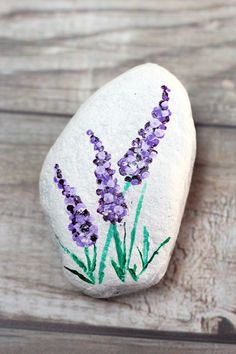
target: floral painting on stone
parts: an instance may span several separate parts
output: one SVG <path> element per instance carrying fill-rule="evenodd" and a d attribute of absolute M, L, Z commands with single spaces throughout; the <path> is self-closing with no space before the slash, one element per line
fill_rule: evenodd
<path fill-rule="evenodd" d="M 65 269 L 83 282 L 93 285 L 102 283 L 106 275 L 106 267 L 109 262 L 114 272 L 121 282 L 125 282 L 129 275 L 137 283 L 142 275 L 157 256 L 168 243 L 171 237 L 167 235 L 154 251 L 150 252 L 150 247 L 148 225 L 143 226 L 143 241 L 142 248 L 136 246 L 137 226 L 142 214 L 143 201 L 148 187 L 149 168 L 158 153 L 158 145 L 163 140 L 171 114 L 169 107 L 169 95 L 170 89 L 165 85 L 161 85 L 162 97 L 158 105 L 154 107 L 146 124 L 137 133 L 138 137 L 134 138 L 131 145 L 116 164 L 100 139 L 91 128 L 86 133 L 94 150 L 94 158 L 93 162 L 96 167 L 94 173 L 96 179 L 97 211 L 89 210 L 86 206 L 86 200 L 82 200 L 74 188 L 70 186 L 69 178 L 65 175 L 57 162 L 54 167 L 54 181 L 57 191 L 60 191 L 64 199 L 65 211 L 68 215 L 68 236 L 77 247 L 78 252 L 72 252 L 69 248 L 64 246 L 60 239 L 56 236 L 61 248 L 74 262 L 74 268 L 65 266 Z M 134 219 L 130 220 L 127 202 L 127 192 L 139 185 L 143 185 L 135 209 Z M 93 217 L 96 211 L 108 226 L 107 235 L 101 235 Z M 100 259 L 97 255 L 97 244 L 101 238 L 106 238 Z M 139 254 L 141 267 L 131 260 L 134 252 Z M 116 175 L 118 172 L 124 179 L 124 186 L 119 185 Z M 116 256 L 110 255 L 109 250 L 112 242 L 115 246 Z M 128 223 L 132 223 L 131 232 L 127 234 L 126 227 Z M 122 233 L 117 229 L 118 224 L 122 226 Z M 83 251 L 85 258 L 80 256 Z"/>

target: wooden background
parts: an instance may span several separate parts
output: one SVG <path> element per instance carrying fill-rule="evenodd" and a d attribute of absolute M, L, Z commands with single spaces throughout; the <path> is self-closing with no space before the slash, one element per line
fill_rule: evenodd
<path fill-rule="evenodd" d="M 62 353 L 79 352 L 78 345 L 85 352 L 134 353 L 207 353 L 233 353 L 235 349 L 231 345 L 199 343 L 209 341 L 235 343 L 236 309 L 236 103 L 236 1 L 224 0 L 185 1 L 129 0 L 54 0 L 0 0 L 0 203 L 0 353 L 58 353 L 58 343 Z M 145 62 L 156 62 L 173 72 L 184 84 L 189 92 L 197 131 L 198 149 L 192 184 L 177 244 L 165 278 L 158 286 L 137 294 L 108 300 L 97 300 L 81 295 L 63 276 L 56 246 L 52 242 L 38 201 L 38 179 L 42 163 L 48 150 L 80 104 L 98 88 L 125 70 Z M 186 339 L 196 342 L 167 342 L 162 339 L 165 333 L 169 339 L 181 340 Z M 116 332 L 99 332 L 100 326 L 107 326 Z M 153 339 L 137 339 L 151 334 Z"/>

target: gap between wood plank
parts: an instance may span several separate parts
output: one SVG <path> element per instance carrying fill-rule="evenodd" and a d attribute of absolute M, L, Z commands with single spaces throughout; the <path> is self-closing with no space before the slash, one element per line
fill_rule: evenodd
<path fill-rule="evenodd" d="M 31 321 L 8 320 L 0 319 L 0 328 L 5 329 L 12 329 L 29 330 L 43 332 L 50 332 L 69 333 L 84 334 L 104 336 L 122 337 L 129 338 L 139 338 L 157 340 L 179 341 L 192 342 L 213 343 L 232 344 L 236 344 L 236 334 L 219 334 L 215 335 L 211 334 L 193 333 L 185 332 L 165 331 L 138 329 L 113 327 L 97 326 L 78 324 L 79 325 L 71 324 L 56 323 Z"/>

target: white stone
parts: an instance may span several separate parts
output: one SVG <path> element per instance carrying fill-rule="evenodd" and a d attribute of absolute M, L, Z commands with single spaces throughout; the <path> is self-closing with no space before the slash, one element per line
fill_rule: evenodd
<path fill-rule="evenodd" d="M 99 238 L 97 242 L 97 264 L 94 274 L 95 278 L 95 284 L 90 284 L 84 281 L 64 268 L 64 272 L 71 282 L 77 286 L 82 292 L 95 297 L 108 297 L 132 292 L 152 286 L 158 283 L 165 273 L 176 241 L 189 189 L 196 150 L 195 130 L 192 117 L 189 99 L 186 91 L 178 79 L 165 69 L 155 64 L 145 64 L 133 68 L 104 86 L 88 99 L 79 109 L 60 135 L 46 157 L 40 177 L 40 190 L 41 202 L 53 231 L 58 237 L 63 245 L 86 263 L 84 249 L 80 247 L 72 240 L 71 232 L 67 229 L 69 222 L 62 194 L 53 181 L 55 163 L 59 164 L 64 177 L 71 186 L 75 187 L 76 191 L 94 218 L 94 223 L 98 226 Z M 164 84 L 171 88 L 169 106 L 172 113 L 164 136 L 157 147 L 158 153 L 149 167 L 150 175 L 146 180 L 147 187 L 137 228 L 137 233 L 131 259 L 130 266 L 137 265 L 137 273 L 141 270 L 142 266 L 137 246 L 142 250 L 144 224 L 150 233 L 150 246 L 149 257 L 167 237 L 171 237 L 170 241 L 163 247 L 139 278 L 138 281 L 134 281 L 129 272 L 126 273 L 124 283 L 120 280 L 111 264 L 112 257 L 118 264 L 115 242 L 111 240 L 107 256 L 103 282 L 99 285 L 98 278 L 99 264 L 109 226 L 97 212 L 98 202 L 96 179 L 94 173 L 95 167 L 93 163 L 95 152 L 86 131 L 92 129 L 95 135 L 101 139 L 105 148 L 112 156 L 112 166 L 116 171 L 116 176 L 121 187 L 125 186 L 124 177 L 119 174 L 117 162 L 126 152 L 131 145 L 132 140 L 138 136 L 138 131 L 150 120 L 153 107 L 158 105 L 162 91 L 160 87 Z M 142 185 L 136 186 L 131 186 L 125 195 L 129 210 L 129 215 L 125 218 L 127 233 L 127 250 L 130 244 L 130 235 L 135 216 L 135 212 Z M 59 247 L 61 252 L 63 265 L 75 270 L 87 276 L 68 254 Z M 123 240 L 123 224 L 117 227 Z M 93 245 L 89 249 L 92 255 Z"/>

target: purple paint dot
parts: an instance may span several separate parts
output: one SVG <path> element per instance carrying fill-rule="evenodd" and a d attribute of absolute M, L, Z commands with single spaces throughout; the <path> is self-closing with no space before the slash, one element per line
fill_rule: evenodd
<path fill-rule="evenodd" d="M 126 153 L 123 158 L 118 161 L 119 171 L 121 175 L 125 177 L 125 181 L 130 182 L 133 186 L 141 183 L 143 179 L 149 177 L 149 166 L 152 162 L 153 157 L 157 156 L 157 152 L 154 148 L 159 144 L 160 139 L 164 137 L 164 131 L 167 129 L 166 124 L 170 120 L 171 113 L 168 106 L 169 102 L 169 96 L 168 94 L 169 90 L 166 85 L 162 85 L 162 98 L 159 102 L 159 105 L 153 108 L 152 113 L 152 119 L 144 125 L 144 128 L 140 129 L 138 133 L 140 137 L 133 140 L 132 146 Z"/>
<path fill-rule="evenodd" d="M 90 129 L 89 130 L 88 129 L 86 133 L 88 133 L 86 134 L 90 136 L 94 134 L 92 130 Z"/>

